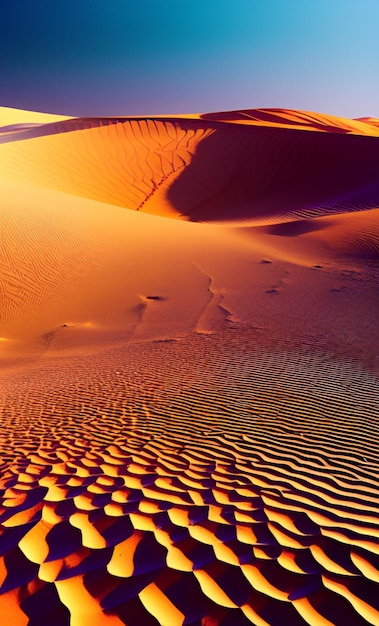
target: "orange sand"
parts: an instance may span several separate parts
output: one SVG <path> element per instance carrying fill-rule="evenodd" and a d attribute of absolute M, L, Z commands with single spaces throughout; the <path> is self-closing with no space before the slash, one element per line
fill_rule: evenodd
<path fill-rule="evenodd" d="M 197 221 L 248 220 L 263 223 L 273 223 L 379 207 L 379 187 L 377 175 L 379 165 L 378 142 L 379 131 L 375 124 L 329 116 L 282 110 L 257 110 L 253 111 L 152 118 L 86 118 L 58 121 L 0 136 L 3 172 L 17 179 L 134 210 Z"/>
<path fill-rule="evenodd" d="M 0 109 L 0 125 L 14 127 L 0 134 L 1 188 L 0 285 L 0 409 L 2 417 L 0 452 L 0 613 L 2 626 L 183 625 L 376 625 L 379 619 L 378 427 L 378 296 L 379 204 L 374 173 L 378 158 L 378 138 L 373 121 L 356 121 L 300 112 L 274 110 L 127 120 L 62 120 Z M 318 191 L 310 188 L 312 151 L 327 151 L 320 170 L 317 159 L 312 164 L 321 181 Z M 293 175 L 302 153 L 306 162 L 303 181 Z M 278 159 L 285 147 L 285 171 Z M 275 141 L 279 146 L 268 169 Z"/>

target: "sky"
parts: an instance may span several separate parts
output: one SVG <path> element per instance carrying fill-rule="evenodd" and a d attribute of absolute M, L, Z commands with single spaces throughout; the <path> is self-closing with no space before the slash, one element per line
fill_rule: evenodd
<path fill-rule="evenodd" d="M 24 0 L 2 0 L 0 14 L 0 105 L 74 116 L 141 115 L 192 113 L 255 108 L 292 108 L 350 117 L 379 116 L 379 0 Z"/>

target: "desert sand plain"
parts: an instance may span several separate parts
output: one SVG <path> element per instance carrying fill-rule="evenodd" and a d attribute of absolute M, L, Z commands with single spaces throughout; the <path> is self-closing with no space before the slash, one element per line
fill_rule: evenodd
<path fill-rule="evenodd" d="M 371 118 L 352 120 L 298 111 L 258 110 L 199 115 L 134 118 L 65 118 L 0 107 L 0 360 L 1 452 L 0 626 L 151 626 L 379 625 L 378 347 L 379 343 L 379 122 Z"/>

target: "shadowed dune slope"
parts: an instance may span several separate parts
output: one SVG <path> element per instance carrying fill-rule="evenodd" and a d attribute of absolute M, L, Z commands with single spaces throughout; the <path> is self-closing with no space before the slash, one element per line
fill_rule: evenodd
<path fill-rule="evenodd" d="M 312 248 L 321 256 L 328 256 L 335 259 L 349 257 L 358 261 L 379 259 L 379 209 L 367 211 L 303 220 L 252 228 L 244 228 L 242 232 L 254 234 L 263 233 L 276 237 L 278 248 L 292 250 L 301 248 L 304 243 L 309 253 Z"/>
<path fill-rule="evenodd" d="M 87 118 L 58 121 L 23 130 L 18 126 L 11 132 L 3 133 L 0 151 L 4 173 L 25 181 L 131 209 L 197 221 L 251 220 L 260 223 L 271 223 L 379 207 L 379 138 L 376 126 L 370 123 L 292 111 L 276 110 L 252 111 L 155 118 Z"/>

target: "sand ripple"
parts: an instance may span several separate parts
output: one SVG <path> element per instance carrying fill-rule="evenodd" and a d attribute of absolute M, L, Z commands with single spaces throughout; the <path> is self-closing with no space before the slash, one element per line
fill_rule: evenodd
<path fill-rule="evenodd" d="M 276 109 L 172 117 L 63 119 L 36 114 L 29 119 L 1 111 L 0 152 L 3 173 L 17 179 L 0 179 L 6 206 L 2 212 L 0 251 L 1 330 L 0 421 L 0 626 L 206 626 L 379 625 L 379 458 L 377 353 L 378 209 L 378 130 L 376 120 L 349 120 L 311 113 Z M 199 222 L 248 220 L 255 223 L 254 228 L 186 223 L 115 209 L 112 205 Z"/>
<path fill-rule="evenodd" d="M 180 343 L 142 343 L 84 358 L 58 359 L 3 378 L 2 421 L 3 425 L 1 499 L 1 613 L 14 616 L 5 623 L 37 625 L 142 624 L 377 624 L 379 615 L 375 592 L 379 581 L 378 436 L 376 425 L 375 378 L 352 364 L 322 361 L 322 357 L 263 353 L 247 342 L 237 355 L 232 328 L 223 338 L 199 335 Z"/>

